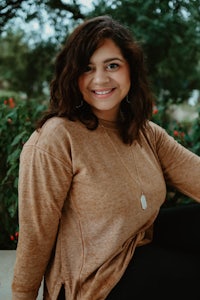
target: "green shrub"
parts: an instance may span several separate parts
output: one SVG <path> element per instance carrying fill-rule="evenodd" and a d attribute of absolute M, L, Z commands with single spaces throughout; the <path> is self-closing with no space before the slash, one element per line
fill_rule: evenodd
<path fill-rule="evenodd" d="M 35 127 L 35 122 L 39 117 L 40 113 L 45 109 L 45 105 L 32 101 L 22 101 L 1 96 L 0 99 L 0 168 L 1 171 L 0 176 L 0 249 L 15 249 L 17 243 L 18 233 L 18 194 L 17 190 L 18 182 L 19 156 L 23 145 L 26 141 Z"/>

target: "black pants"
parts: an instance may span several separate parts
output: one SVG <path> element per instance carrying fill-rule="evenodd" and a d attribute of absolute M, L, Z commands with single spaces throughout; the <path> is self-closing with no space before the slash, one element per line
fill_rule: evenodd
<path fill-rule="evenodd" d="M 200 204 L 196 205 L 192 205 L 188 207 L 162 210 L 155 223 L 154 241 L 148 245 L 136 248 L 133 258 L 123 276 L 110 293 L 106 300 L 143 300 L 147 299 L 162 300 L 200 300 L 200 290 L 199 286 L 200 278 Z M 58 300 L 65 300 L 64 292 L 64 288 L 62 288 Z"/>
<path fill-rule="evenodd" d="M 111 292 L 107 298 L 107 300 L 132 300 L 136 299 L 173 300 L 185 299 L 192 300 L 199 300 L 200 298 L 199 278 L 200 270 L 200 254 L 184 253 L 168 249 L 160 248 L 154 245 L 146 245 L 148 246 L 143 246 L 137 249 L 134 256 L 125 273 L 119 282 Z"/>
<path fill-rule="evenodd" d="M 187 206 L 162 209 L 155 223 L 154 230 L 154 238 L 152 243 L 148 245 L 136 248 L 134 256 L 125 273 L 119 282 L 111 292 L 106 300 L 143 300 L 147 299 L 162 300 L 200 300 L 200 290 L 199 286 L 200 270 L 200 204 L 195 204 Z"/>

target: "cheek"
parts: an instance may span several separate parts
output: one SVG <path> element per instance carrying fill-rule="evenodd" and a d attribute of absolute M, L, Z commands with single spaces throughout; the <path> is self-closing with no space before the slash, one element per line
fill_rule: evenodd
<path fill-rule="evenodd" d="M 130 86 L 131 82 L 131 77 L 130 70 L 127 70 L 126 77 L 127 82 Z"/>
<path fill-rule="evenodd" d="M 122 87 L 126 90 L 130 88 L 131 84 L 130 72 L 128 68 L 125 68 L 119 75 L 118 73 L 119 77 L 118 75 L 118 80 L 121 84 Z"/>
<path fill-rule="evenodd" d="M 127 73 L 127 76 L 124 76 L 120 77 L 124 79 L 123 80 L 122 86 L 123 86 L 125 90 L 129 90 L 131 85 L 130 77 Z"/>

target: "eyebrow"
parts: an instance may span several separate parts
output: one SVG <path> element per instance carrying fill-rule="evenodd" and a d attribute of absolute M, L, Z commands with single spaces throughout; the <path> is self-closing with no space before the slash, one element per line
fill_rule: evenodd
<path fill-rule="evenodd" d="M 109 58 L 104 61 L 104 63 L 106 63 L 110 61 L 117 60 L 124 62 L 122 61 L 125 61 L 118 57 L 112 57 L 114 58 Z"/>
<path fill-rule="evenodd" d="M 103 63 L 107 63 L 111 61 L 116 60 L 123 62 L 126 60 L 124 59 L 122 59 L 118 57 L 112 57 L 114 58 L 109 58 L 104 60 Z M 94 64 L 91 62 L 89 62 L 89 64 Z"/>

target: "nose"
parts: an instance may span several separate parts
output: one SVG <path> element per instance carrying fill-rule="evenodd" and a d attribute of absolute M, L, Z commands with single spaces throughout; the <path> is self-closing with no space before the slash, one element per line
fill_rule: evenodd
<path fill-rule="evenodd" d="M 94 73 L 93 82 L 96 84 L 101 85 L 109 82 L 109 77 L 107 72 L 105 71 L 107 70 L 101 69 L 96 69 Z"/>

